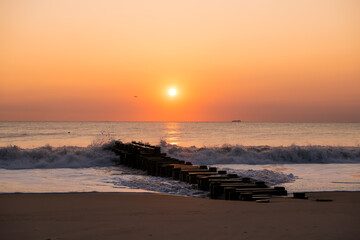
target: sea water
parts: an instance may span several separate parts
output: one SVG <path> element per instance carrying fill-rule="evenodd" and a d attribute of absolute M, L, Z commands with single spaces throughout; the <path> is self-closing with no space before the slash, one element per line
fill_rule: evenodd
<path fill-rule="evenodd" d="M 290 191 L 360 191 L 360 123 L 267 123 L 235 122 L 0 122 L 0 192 L 108 192 L 151 191 L 196 196 L 205 196 L 204 192 L 198 191 L 187 184 L 173 180 L 149 176 L 141 171 L 114 165 L 112 160 L 116 157 L 113 153 L 103 150 L 103 145 L 115 140 L 126 142 L 134 140 L 161 146 L 161 151 L 173 157 L 197 164 L 213 166 L 247 177 L 251 177 L 265 181 L 271 185 L 284 186 Z"/>

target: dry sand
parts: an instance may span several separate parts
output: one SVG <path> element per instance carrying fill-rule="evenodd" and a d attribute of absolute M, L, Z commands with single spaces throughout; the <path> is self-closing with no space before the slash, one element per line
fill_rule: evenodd
<path fill-rule="evenodd" d="M 272 198 L 270 203 L 263 203 L 202 199 L 158 194 L 136 193 L 96 193 L 62 194 L 0 194 L 0 240 L 17 239 L 53 239 L 183 239 L 289 239 L 293 240 L 326 239 L 359 239 L 360 233 L 360 192 L 332 192 L 330 193 L 311 193 L 308 200 L 281 198 Z M 316 202 L 315 198 L 323 198 L 332 199 L 332 202 Z"/>

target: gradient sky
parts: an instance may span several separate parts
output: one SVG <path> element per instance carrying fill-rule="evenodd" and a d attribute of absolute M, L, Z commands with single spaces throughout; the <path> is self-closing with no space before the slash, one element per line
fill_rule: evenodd
<path fill-rule="evenodd" d="M 0 0 L 0 121 L 51 120 L 132 121 L 229 121 L 236 119 L 247 121 L 340 121 L 349 122 L 360 121 L 360 0 L 225 0 L 184 0 L 180 1 L 158 0 L 108 0 L 96 1 L 90 0 L 50 1 Z M 177 89 L 177 95 L 172 97 L 167 92 L 172 87 Z"/>

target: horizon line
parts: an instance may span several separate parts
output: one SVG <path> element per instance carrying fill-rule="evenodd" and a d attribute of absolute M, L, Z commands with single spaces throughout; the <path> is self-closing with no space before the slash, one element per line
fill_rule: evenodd
<path fill-rule="evenodd" d="M 194 123 L 198 122 L 199 123 L 232 123 L 236 124 L 247 123 L 360 123 L 360 121 L 249 121 L 233 122 L 233 120 L 225 121 L 213 121 L 209 120 L 203 121 L 180 121 L 172 120 L 168 121 L 164 120 L 165 121 L 155 120 L 154 121 L 148 120 L 0 120 L 0 122 L 173 122 Z"/>

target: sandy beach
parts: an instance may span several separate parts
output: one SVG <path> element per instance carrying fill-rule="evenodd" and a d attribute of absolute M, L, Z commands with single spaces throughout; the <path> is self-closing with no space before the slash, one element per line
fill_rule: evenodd
<path fill-rule="evenodd" d="M 216 200 L 148 193 L 78 193 L 56 194 L 0 194 L 0 240 L 17 239 L 151 239 L 308 239 L 356 239 L 360 233 L 360 192 L 324 192 L 307 194 L 309 200 L 286 198 L 272 198 L 270 203 L 264 203 Z M 331 202 L 320 202 L 315 199 L 331 199 Z"/>

